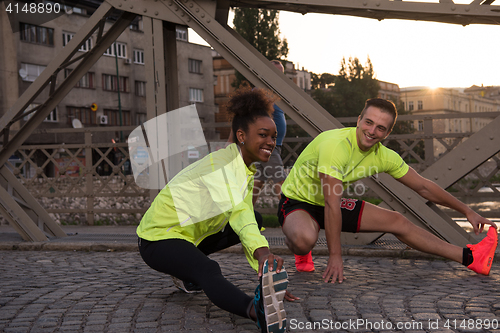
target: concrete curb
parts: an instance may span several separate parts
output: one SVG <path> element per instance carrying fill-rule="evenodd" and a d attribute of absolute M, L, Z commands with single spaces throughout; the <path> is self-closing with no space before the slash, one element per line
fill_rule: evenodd
<path fill-rule="evenodd" d="M 72 251 L 95 252 L 138 252 L 138 246 L 134 243 L 94 242 L 57 242 L 53 243 L 47 242 L 0 242 L 0 251 Z M 439 260 L 447 260 L 441 257 L 411 249 L 382 249 L 344 246 L 342 249 L 342 256 L 379 257 L 397 258 L 406 259 Z M 292 255 L 292 252 L 285 246 L 270 246 L 271 252 L 280 255 Z M 244 254 L 241 244 L 219 251 L 222 253 L 227 253 Z M 320 256 L 328 256 L 328 249 L 325 247 L 317 247 L 313 249 L 313 255 Z M 500 262 L 500 254 L 494 258 L 494 262 Z"/>

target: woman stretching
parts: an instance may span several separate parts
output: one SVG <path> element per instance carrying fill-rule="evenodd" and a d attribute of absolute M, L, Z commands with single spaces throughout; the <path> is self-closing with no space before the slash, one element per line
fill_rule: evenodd
<path fill-rule="evenodd" d="M 175 176 L 157 196 L 142 219 L 137 229 L 140 253 L 145 263 L 155 270 L 171 275 L 175 285 L 186 292 L 203 290 L 211 301 L 220 308 L 255 321 L 262 332 L 285 332 L 286 316 L 283 304 L 288 281 L 282 258 L 271 253 L 266 238 L 260 234 L 260 227 L 256 221 L 252 203 L 254 162 L 267 162 L 275 146 L 276 127 L 271 117 L 274 99 L 267 90 L 244 88 L 236 91 L 228 103 L 227 109 L 233 115 L 232 128 L 234 143 L 209 155 L 184 169 Z M 260 280 L 253 299 L 224 278 L 218 263 L 206 256 L 241 242 L 249 265 L 257 271 Z M 293 300 L 297 298 L 288 293 L 286 299 Z"/>

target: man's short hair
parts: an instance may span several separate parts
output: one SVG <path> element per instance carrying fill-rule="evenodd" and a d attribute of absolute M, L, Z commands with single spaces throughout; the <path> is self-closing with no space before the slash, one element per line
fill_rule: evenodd
<path fill-rule="evenodd" d="M 369 99 L 365 102 L 365 106 L 363 110 L 360 115 L 362 119 L 367 108 L 371 106 L 376 107 L 389 114 L 392 115 L 394 120 L 392 125 L 389 130 L 392 130 L 396 122 L 397 116 L 397 109 L 395 105 L 392 101 L 384 99 L 378 98 L 371 98 L 373 99 Z"/>

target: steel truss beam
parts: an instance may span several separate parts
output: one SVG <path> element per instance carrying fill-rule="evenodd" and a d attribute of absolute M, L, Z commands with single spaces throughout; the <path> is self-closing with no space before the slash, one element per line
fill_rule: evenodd
<path fill-rule="evenodd" d="M 186 0 L 146 1 L 109 0 L 103 3 L 71 41 L 21 97 L 0 121 L 0 130 L 6 143 L 0 153 L 0 164 L 4 165 L 8 158 L 25 140 L 132 21 L 136 14 L 145 17 L 146 44 L 151 48 L 146 51 L 146 70 L 149 76 L 147 101 L 149 118 L 175 107 L 177 90 L 173 72 L 174 55 L 170 54 L 166 61 L 163 43 L 172 45 L 171 37 L 162 37 L 161 33 L 171 36 L 172 29 L 162 25 L 160 20 L 190 26 L 254 85 L 271 89 L 282 99 L 278 103 L 289 116 L 311 135 L 315 136 L 323 131 L 343 127 L 340 123 L 267 61 L 263 56 L 226 25 L 229 5 L 259 7 L 305 13 L 310 12 L 351 15 L 380 19 L 391 18 L 434 21 L 461 24 L 481 23 L 500 24 L 500 13 L 497 6 L 489 6 L 493 1 L 474 1 L 468 5 L 457 5 L 451 1 L 442 1 L 438 4 L 381 0 L 303 0 L 299 3 L 261 0 L 243 1 Z M 462 246 L 474 240 L 434 205 L 427 204 L 422 198 L 387 175 L 381 174 L 364 182 L 384 199 L 386 207 L 399 211 L 415 223 L 452 243 Z M 26 238 L 41 239 L 36 230 L 32 230 L 33 218 L 27 219 L 19 209 L 19 204 L 8 195 L 8 190 L 0 189 L 0 210 L 15 226 L 17 231 L 23 235 L 34 234 Z M 438 173 L 443 171 L 437 166 L 426 171 L 425 175 L 432 179 L 433 175 L 441 186 L 457 181 L 468 169 L 473 168 L 474 161 L 483 161 L 494 154 L 493 149 L 479 149 L 478 153 L 468 152 L 472 158 L 458 171 L 444 175 Z M 31 118 L 12 139 L 8 142 L 8 129 L 23 113 L 26 108 L 50 82 L 50 97 L 36 110 Z M 72 58 L 78 49 L 98 28 L 98 40 L 94 48 L 82 58 Z M 75 70 L 56 88 L 55 80 L 58 72 L 66 66 L 77 61 L 81 61 Z M 107 33 L 103 33 L 105 19 L 114 7 L 123 11 L 122 15 Z M 381 234 L 369 235 L 360 235 L 358 239 L 346 237 L 342 240 L 352 243 L 368 243 Z M 444 157 L 440 165 L 449 163 L 455 167 L 457 149 L 461 149 L 462 145 Z M 18 180 L 3 166 L 2 173 L 4 181 L 11 185 Z M 16 184 L 15 188 L 25 196 L 23 205 L 36 201 L 28 193 Z M 467 141 L 478 145 L 484 142 L 483 130 Z M 43 208 L 31 206 L 38 216 L 45 216 Z M 150 93 L 152 87 L 155 92 L 154 96 Z"/>
<path fill-rule="evenodd" d="M 500 24 L 500 6 L 495 6 L 491 5 L 495 0 L 486 1 L 480 0 L 475 0 L 468 4 L 456 4 L 451 0 L 441 0 L 437 3 L 418 1 L 384 0 L 302 0 L 299 2 L 291 2 L 287 0 L 232 0 L 230 6 L 239 7 L 256 7 L 297 12 L 302 14 L 311 13 L 319 13 L 345 15 L 356 16 L 380 20 L 387 19 L 395 19 L 427 21 L 448 23 L 464 25 L 473 24 Z"/>

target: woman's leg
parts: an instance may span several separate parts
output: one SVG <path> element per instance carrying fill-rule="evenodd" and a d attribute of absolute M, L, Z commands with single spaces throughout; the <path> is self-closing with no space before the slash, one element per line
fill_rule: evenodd
<path fill-rule="evenodd" d="M 218 263 L 210 259 L 191 243 L 184 240 L 176 239 L 171 239 L 151 242 L 141 239 L 139 247 L 141 256 L 147 265 L 156 270 L 176 277 L 183 280 L 199 285 L 205 292 L 208 297 L 214 304 L 222 309 L 249 319 L 249 312 L 253 299 L 224 278 L 222 274 Z"/>

